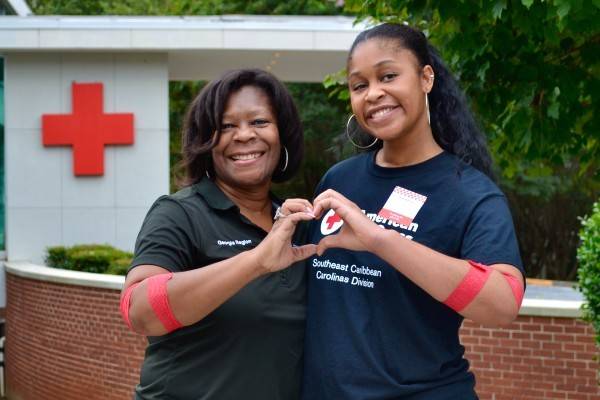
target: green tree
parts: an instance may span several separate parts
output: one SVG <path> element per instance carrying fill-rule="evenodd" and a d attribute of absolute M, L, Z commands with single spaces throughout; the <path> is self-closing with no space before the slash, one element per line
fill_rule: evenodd
<path fill-rule="evenodd" d="M 313 197 L 315 188 L 327 169 L 340 159 L 340 149 L 339 140 L 336 140 L 344 130 L 346 121 L 348 117 L 344 106 L 329 101 L 327 92 L 322 84 L 288 83 L 287 85 L 297 105 L 301 120 L 303 122 L 305 141 L 305 153 L 302 167 L 296 177 L 288 183 L 276 185 L 275 191 L 283 196 L 302 196 L 309 199 Z"/>
<path fill-rule="evenodd" d="M 506 183 L 517 190 L 531 194 L 549 194 L 561 187 L 585 186 L 589 191 L 599 190 L 600 118 L 593 118 L 597 112 L 600 93 L 600 0 L 498 0 L 494 1 L 398 0 L 347 0 L 346 11 L 357 14 L 359 19 L 368 22 L 384 21 L 407 22 L 420 28 L 440 51 L 467 93 L 487 135 L 492 153 Z"/>
<path fill-rule="evenodd" d="M 234 0 L 228 1 L 216 0 L 86 0 L 29 0 L 28 2 L 33 12 L 39 15 L 207 15 L 240 14 L 291 15 L 328 15 L 337 14 L 341 11 L 334 1 L 304 0 L 299 0 L 284 2 L 277 0 L 266 0 L 250 1 Z"/>
<path fill-rule="evenodd" d="M 600 200 L 593 205 L 591 215 L 582 219 L 582 226 L 579 234 L 581 242 L 577 252 L 577 258 L 580 264 L 578 275 L 579 289 L 583 294 L 585 298 L 585 302 L 583 306 L 584 317 L 587 321 L 591 322 L 596 332 L 596 343 L 600 346 Z"/>
<path fill-rule="evenodd" d="M 600 191 L 600 118 L 594 118 L 600 95 L 600 0 L 497 0 L 493 1 L 399 0 L 346 0 L 345 11 L 356 14 L 361 21 L 371 25 L 383 21 L 408 23 L 421 29 L 438 49 L 470 98 L 472 106 L 487 136 L 492 155 L 498 167 L 502 185 L 510 200 L 524 263 L 529 276 L 557 279 L 574 279 L 577 267 L 575 258 L 578 226 L 576 216 L 584 213 Z M 347 89 L 342 85 L 344 73 L 331 75 L 327 81 L 332 97 L 347 98 Z"/>

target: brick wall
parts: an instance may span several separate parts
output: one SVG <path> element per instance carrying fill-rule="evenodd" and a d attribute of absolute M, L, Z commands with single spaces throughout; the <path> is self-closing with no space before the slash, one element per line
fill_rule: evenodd
<path fill-rule="evenodd" d="M 574 318 L 521 316 L 508 328 L 499 329 L 485 328 L 471 321 L 465 321 L 461 331 L 461 340 L 466 349 L 466 357 L 470 360 L 477 379 L 477 392 L 482 400 L 545 400 L 554 399 L 577 400 L 600 400 L 600 387 L 598 383 L 599 354 L 594 342 L 594 335 L 592 326 Z"/>
<path fill-rule="evenodd" d="M 119 291 L 70 285 L 26 279 L 7 273 L 7 321 L 6 364 L 7 389 L 10 400 L 102 400 L 131 399 L 133 387 L 137 383 L 146 340 L 127 331 L 118 313 Z M 510 328 L 500 329 L 484 328 L 471 322 L 465 322 L 462 331 L 462 340 L 467 349 L 466 357 L 471 360 L 477 379 L 477 390 L 481 400 L 546 400 L 551 399 L 584 400 L 600 399 L 600 388 L 597 383 L 598 352 L 594 344 L 592 328 L 583 322 L 570 318 L 520 316 Z"/>
<path fill-rule="evenodd" d="M 53 283 L 27 279 L 7 274 L 7 333 L 5 347 L 7 391 L 9 400 L 119 400 L 132 398 L 133 389 L 139 378 L 139 367 L 143 357 L 146 339 L 128 332 L 118 313 L 119 294 L 117 290 L 103 289 Z"/>

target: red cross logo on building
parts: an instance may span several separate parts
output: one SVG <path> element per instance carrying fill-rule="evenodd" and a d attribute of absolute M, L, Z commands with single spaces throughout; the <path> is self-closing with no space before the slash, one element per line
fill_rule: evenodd
<path fill-rule="evenodd" d="M 85 175 L 104 175 L 104 145 L 130 145 L 134 143 L 133 122 L 133 113 L 121 113 L 105 114 L 103 106 L 103 83 L 77 83 L 73 82 L 72 87 L 72 114 L 48 114 L 42 116 L 42 133 L 44 146 L 73 146 L 73 154 L 74 174 L 78 176 Z"/>
<path fill-rule="evenodd" d="M 323 218 L 321 222 L 321 233 L 324 235 L 328 235 L 335 232 L 342 226 L 344 222 L 339 215 L 336 214 L 334 210 L 330 209 Z"/>

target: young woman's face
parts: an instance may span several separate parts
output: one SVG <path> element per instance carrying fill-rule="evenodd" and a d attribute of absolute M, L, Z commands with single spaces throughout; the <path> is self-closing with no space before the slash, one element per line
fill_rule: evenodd
<path fill-rule="evenodd" d="M 404 49 L 398 49 L 390 40 L 370 39 L 360 44 L 355 48 L 348 65 L 348 81 L 352 110 L 361 126 L 374 136 L 384 141 L 394 140 L 402 137 L 417 129 L 426 127 L 428 123 L 425 107 L 425 94 L 430 89 L 429 80 L 432 73 L 431 67 L 420 68 L 417 59 L 411 51 Z"/>
<path fill-rule="evenodd" d="M 223 114 L 221 135 L 218 143 L 212 150 L 212 157 L 216 178 L 233 187 L 250 188 L 268 184 L 274 171 L 278 164 L 281 150 L 277 122 L 268 97 L 263 90 L 253 86 L 246 86 L 230 95 Z"/>

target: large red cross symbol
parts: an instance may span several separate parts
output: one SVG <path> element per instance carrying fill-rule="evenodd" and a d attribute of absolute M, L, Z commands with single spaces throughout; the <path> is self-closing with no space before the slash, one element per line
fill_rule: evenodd
<path fill-rule="evenodd" d="M 331 229 L 335 224 L 336 223 L 341 221 L 341 217 L 335 213 L 332 215 L 326 220 L 328 230 L 329 229 Z"/>
<path fill-rule="evenodd" d="M 78 176 L 85 175 L 104 175 L 104 145 L 130 145 L 134 142 L 133 119 L 133 113 L 105 114 L 103 108 L 103 83 L 77 83 L 73 82 L 72 87 L 72 114 L 47 114 L 42 116 L 42 133 L 44 146 L 60 146 L 71 145 L 73 148 L 74 174 Z"/>

